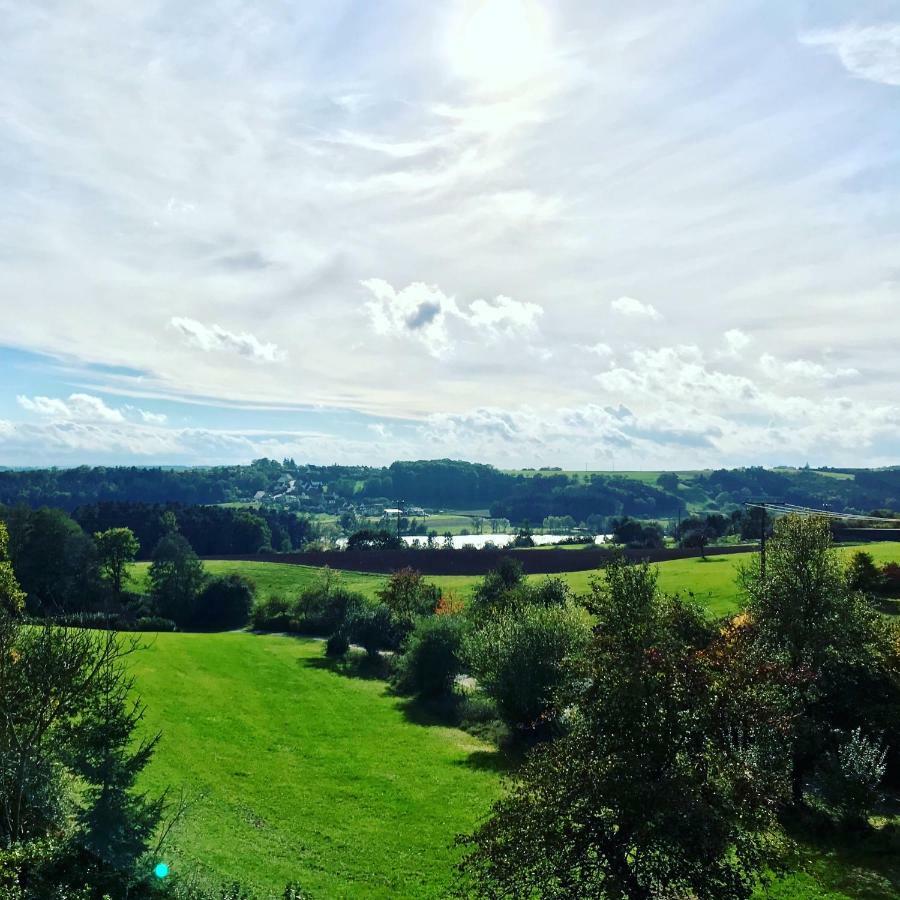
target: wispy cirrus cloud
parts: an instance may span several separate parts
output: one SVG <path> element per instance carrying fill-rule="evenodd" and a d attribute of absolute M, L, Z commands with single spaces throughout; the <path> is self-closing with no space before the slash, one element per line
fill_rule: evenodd
<path fill-rule="evenodd" d="M 809 32 L 802 35 L 801 40 L 805 44 L 824 48 L 834 53 L 848 72 L 856 77 L 891 86 L 900 86 L 900 21 L 891 23 L 865 26 L 854 24 L 835 29 Z"/>

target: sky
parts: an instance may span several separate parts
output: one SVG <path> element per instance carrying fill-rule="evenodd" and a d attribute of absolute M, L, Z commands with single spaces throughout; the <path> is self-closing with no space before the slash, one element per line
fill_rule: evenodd
<path fill-rule="evenodd" d="M 396 459 L 454 457 L 501 465 L 604 469 L 685 469 L 758 464 L 872 466 L 900 463 L 900 8 L 900 0 L 636 0 L 627 4 L 579 0 L 355 0 L 129 0 L 0 0 L 0 465 L 209 464 L 291 456 L 299 462 L 384 464 Z"/>

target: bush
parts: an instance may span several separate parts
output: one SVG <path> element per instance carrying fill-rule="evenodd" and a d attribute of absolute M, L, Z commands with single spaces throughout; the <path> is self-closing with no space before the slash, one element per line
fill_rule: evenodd
<path fill-rule="evenodd" d="M 870 553 L 863 551 L 857 551 L 852 556 L 847 568 L 847 577 L 849 586 L 854 590 L 870 595 L 880 592 L 883 586 L 883 578 Z"/>
<path fill-rule="evenodd" d="M 350 648 L 350 643 L 344 630 L 339 630 L 329 637 L 326 644 L 326 656 L 330 658 L 342 658 L 347 654 Z"/>
<path fill-rule="evenodd" d="M 364 647 L 370 656 L 376 656 L 382 650 L 397 650 L 400 645 L 403 635 L 394 620 L 390 609 L 384 603 L 374 606 L 368 605 L 358 609 L 345 621 L 349 636 L 352 641 Z"/>
<path fill-rule="evenodd" d="M 304 590 L 292 608 L 293 621 L 291 630 L 307 634 L 321 636 L 331 635 L 346 622 L 354 618 L 359 611 L 369 608 L 371 604 L 361 595 L 339 588 L 330 588 L 325 584 L 318 584 Z"/>
<path fill-rule="evenodd" d="M 455 677 L 461 670 L 462 621 L 456 616 L 434 616 L 418 620 L 407 641 L 405 650 L 396 663 L 396 685 L 400 691 L 429 699 L 434 699 L 451 694 Z"/>
<path fill-rule="evenodd" d="M 192 627 L 211 631 L 241 628 L 247 624 L 253 604 L 254 586 L 248 579 L 236 574 L 214 578 L 207 583 L 198 596 L 190 623 Z"/>
<path fill-rule="evenodd" d="M 148 631 L 171 632 L 176 630 L 176 624 L 173 620 L 155 616 L 141 617 L 137 620 L 135 630 L 140 631 Z"/>
<path fill-rule="evenodd" d="M 835 817 L 844 824 L 852 827 L 865 826 L 869 812 L 880 799 L 879 788 L 886 771 L 886 749 L 877 742 L 868 738 L 857 727 L 826 761 L 822 779 L 823 798 Z"/>
<path fill-rule="evenodd" d="M 280 595 L 271 595 L 263 600 L 256 603 L 251 612 L 250 622 L 253 629 L 261 631 L 291 631 L 292 618 L 291 614 L 292 604 Z"/>
<path fill-rule="evenodd" d="M 530 605 L 504 614 L 471 633 L 465 640 L 465 657 L 470 665 L 471 671 L 485 691 L 496 701 L 501 718 L 513 729 L 525 732 L 543 732 L 551 725 L 554 717 L 554 693 L 566 678 L 568 661 L 586 648 L 591 631 L 583 614 L 571 605 L 544 607 Z"/>

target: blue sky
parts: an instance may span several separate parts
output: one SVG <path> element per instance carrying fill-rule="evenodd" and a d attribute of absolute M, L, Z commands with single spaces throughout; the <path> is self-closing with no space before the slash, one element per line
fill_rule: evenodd
<path fill-rule="evenodd" d="M 900 9 L 896 2 L 647 2 L 599 4 L 582 0 L 450 0 L 442 5 L 405 2 L 174 2 L 159 0 L 12 3 L 0 0 L 0 308 L 0 465 L 227 462 L 267 455 L 319 462 L 388 462 L 395 458 L 453 456 L 511 465 L 673 468 L 759 463 L 877 465 L 899 462 L 900 440 L 896 347 L 900 332 Z"/>

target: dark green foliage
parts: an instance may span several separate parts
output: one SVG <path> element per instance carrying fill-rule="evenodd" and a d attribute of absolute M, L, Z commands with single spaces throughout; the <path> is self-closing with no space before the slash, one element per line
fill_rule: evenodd
<path fill-rule="evenodd" d="M 794 803 L 801 803 L 811 774 L 836 747 L 836 735 L 861 728 L 864 734 L 884 734 L 889 744 L 900 738 L 900 686 L 896 670 L 890 666 L 892 631 L 867 600 L 850 586 L 840 559 L 832 544 L 829 523 L 823 519 L 789 516 L 778 520 L 767 549 L 765 573 L 758 558 L 741 575 L 758 654 L 772 665 L 781 666 L 796 681 L 795 732 L 792 755 L 792 787 Z"/>
<path fill-rule="evenodd" d="M 440 600 L 440 588 L 425 581 L 421 573 L 410 567 L 407 567 L 392 573 L 388 582 L 378 593 L 379 600 L 390 608 L 396 618 L 412 622 L 415 618 L 433 614 Z"/>
<path fill-rule="evenodd" d="M 358 608 L 346 620 L 347 633 L 351 641 L 364 647 L 370 656 L 377 656 L 381 650 L 397 651 L 405 634 L 403 627 L 397 623 L 389 607 L 383 604 L 373 605 L 367 604 Z"/>
<path fill-rule="evenodd" d="M 612 520 L 610 524 L 614 542 L 630 548 L 643 549 L 656 549 L 664 546 L 663 533 L 661 527 L 654 523 L 646 524 L 627 517 Z"/>
<path fill-rule="evenodd" d="M 849 588 L 870 595 L 880 592 L 883 587 L 884 579 L 871 554 L 864 551 L 856 551 L 852 556 L 847 568 L 847 577 Z"/>
<path fill-rule="evenodd" d="M 330 658 L 341 658 L 347 655 L 350 648 L 350 642 L 344 629 L 342 627 L 327 639 L 326 646 L 326 656 Z"/>
<path fill-rule="evenodd" d="M 100 570 L 110 583 L 114 599 L 118 603 L 121 599 L 123 587 L 129 579 L 128 566 L 137 556 L 140 546 L 133 532 L 128 528 L 116 527 L 94 534 Z"/>
<path fill-rule="evenodd" d="M 441 615 L 419 619 L 407 639 L 404 651 L 398 658 L 395 665 L 395 683 L 401 692 L 413 694 L 426 699 L 435 699 L 449 695 L 452 691 L 455 677 L 461 672 L 462 622 L 459 616 Z"/>
<path fill-rule="evenodd" d="M 313 520 L 285 510 L 263 508 L 255 510 L 214 506 L 185 506 L 178 504 L 152 504 L 136 502 L 106 502 L 77 508 L 72 517 L 89 533 L 110 528 L 127 527 L 133 531 L 141 544 L 143 557 L 147 557 L 167 530 L 179 530 L 200 556 L 256 554 L 262 550 L 290 551 L 299 549 L 318 536 Z M 167 528 L 163 521 L 164 514 L 171 514 L 175 528 Z"/>
<path fill-rule="evenodd" d="M 598 623 L 580 678 L 570 682 L 566 693 L 568 733 L 534 751 L 514 778 L 509 794 L 494 805 L 492 817 L 466 841 L 470 850 L 462 865 L 461 893 L 472 896 L 548 898 L 690 896 L 713 899 L 750 897 L 758 878 L 773 861 L 771 800 L 778 780 L 765 766 L 774 753 L 766 740 L 771 729 L 761 729 L 762 737 L 739 731 L 716 701 L 715 672 L 709 669 L 702 651 L 683 636 L 704 633 L 703 626 L 685 627 L 691 609 L 659 596 L 654 573 L 646 566 L 631 567 L 616 560 L 594 588 L 589 603 Z"/>
<path fill-rule="evenodd" d="M 66 886 L 60 897 L 79 897 L 85 883 L 92 887 L 89 896 L 141 896 L 135 864 L 148 847 L 162 813 L 162 799 L 151 800 L 134 788 L 153 753 L 156 738 L 137 743 L 134 734 L 143 712 L 122 661 L 139 646 L 133 642 L 125 642 L 115 634 L 43 624 L 24 625 L 0 615 L 0 846 L 15 856 L 10 869 L 0 864 L 0 885 L 8 884 L 10 897 L 52 897 L 46 886 Z"/>
<path fill-rule="evenodd" d="M 886 750 L 879 742 L 866 737 L 859 728 L 843 738 L 823 762 L 821 779 L 823 798 L 833 815 L 847 827 L 867 827 L 867 815 L 881 798 L 880 786 L 886 771 Z"/>
<path fill-rule="evenodd" d="M 496 703 L 501 717 L 509 727 L 520 733 L 539 736 L 548 733 L 557 718 L 556 693 L 578 662 L 590 636 L 589 626 L 581 611 L 570 605 L 542 607 L 530 604 L 504 611 L 471 629 L 464 642 L 464 656 L 471 672 L 485 691 Z"/>
<path fill-rule="evenodd" d="M 186 539 L 178 532 L 171 532 L 161 538 L 154 551 L 149 573 L 151 596 L 159 615 L 173 620 L 180 625 L 190 625 L 194 620 L 198 596 L 204 585 L 205 576 L 202 564 Z"/>
<path fill-rule="evenodd" d="M 19 507 L 5 512 L 9 535 L 9 555 L 21 587 L 26 592 L 28 611 L 41 614 L 56 614 L 73 611 L 103 608 L 105 589 L 100 578 L 96 548 L 90 536 L 86 534 L 63 511 L 44 508 L 35 510 Z"/>
<path fill-rule="evenodd" d="M 193 628 L 212 631 L 242 628 L 247 624 L 253 604 L 255 590 L 252 581 L 237 574 L 211 578 L 200 591 L 190 623 Z"/>
<path fill-rule="evenodd" d="M 362 529 L 350 535 L 347 541 L 346 550 L 351 551 L 379 551 L 395 549 L 403 549 L 405 545 L 395 532 L 384 529 Z"/>
<path fill-rule="evenodd" d="M 528 581 L 518 560 L 504 556 L 497 567 L 486 575 L 474 589 L 467 611 L 468 617 L 476 622 L 488 620 L 502 613 L 509 612 L 531 605 L 543 607 L 562 606 L 571 600 L 571 590 L 562 578 L 549 576 L 538 581 L 534 580 Z"/>

